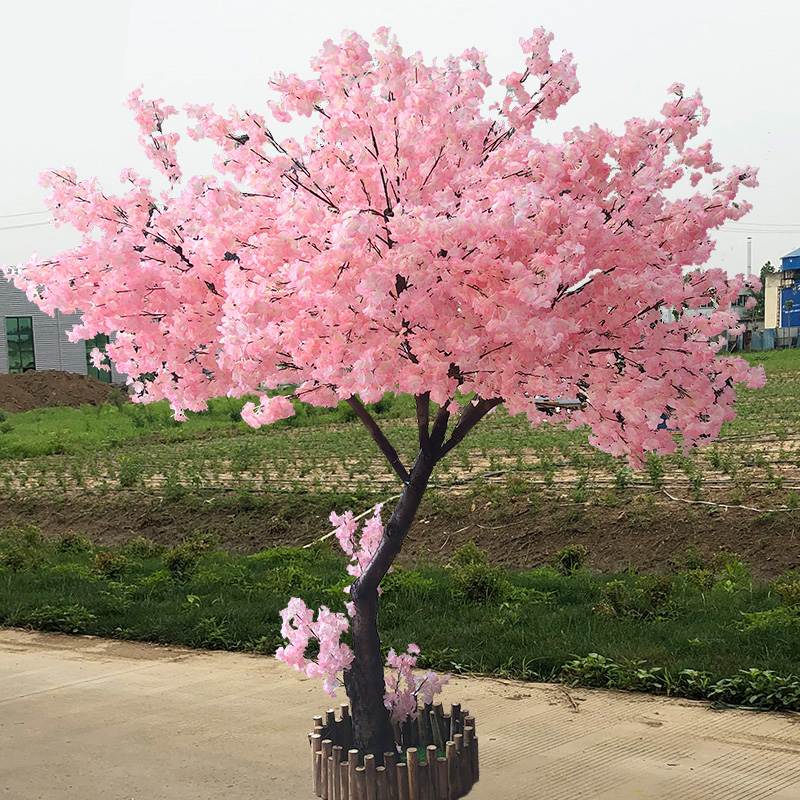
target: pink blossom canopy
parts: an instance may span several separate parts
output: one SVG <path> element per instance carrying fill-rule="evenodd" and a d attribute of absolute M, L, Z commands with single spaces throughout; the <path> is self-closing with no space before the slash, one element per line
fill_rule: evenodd
<path fill-rule="evenodd" d="M 549 419 L 535 404 L 536 396 L 579 397 L 586 402 L 569 423 L 591 425 L 594 444 L 614 454 L 672 451 L 673 435 L 658 424 L 666 412 L 688 443 L 715 436 L 732 411 L 735 381 L 758 385 L 764 375 L 738 360 L 717 358 L 714 337 L 737 324 L 727 309 L 742 285 L 719 270 L 685 271 L 709 259 L 712 230 L 745 214 L 750 205 L 736 198 L 741 186 L 755 186 L 755 170 L 738 167 L 724 175 L 707 142 L 692 143 L 709 116 L 701 98 L 675 84 L 658 118 L 629 120 L 620 134 L 592 126 L 567 132 L 559 143 L 540 142 L 533 134 L 538 119 L 551 119 L 579 88 L 571 55 L 550 56 L 551 35 L 539 29 L 522 41 L 522 71 L 506 77 L 504 101 L 488 108 L 483 95 L 490 81 L 482 53 L 472 48 L 437 65 L 403 53 L 395 38 L 381 28 L 374 47 L 348 31 L 339 45 L 328 41 L 312 64 L 313 78 L 278 75 L 271 82 L 278 99 L 268 105 L 279 123 L 301 114 L 315 120 L 304 141 L 276 138 L 263 116 L 251 112 L 218 114 L 209 106 L 189 106 L 190 137 L 209 139 L 220 148 L 214 164 L 222 177 L 182 178 L 176 155 L 177 136 L 161 130 L 176 109 L 142 99 L 138 90 L 128 98 L 150 158 L 171 187 L 157 196 L 148 180 L 126 169 L 122 194 L 110 195 L 67 168 L 43 175 L 54 217 L 83 231 L 82 244 L 49 260 L 28 262 L 17 280 L 46 311 L 85 312 L 75 338 L 119 332 L 108 352 L 119 370 L 131 376 L 140 400 L 169 399 L 178 416 L 220 395 L 263 394 L 261 405 L 245 409 L 246 421 L 258 426 L 292 414 L 291 402 L 262 392 L 290 382 L 306 402 L 327 406 L 354 395 L 373 403 L 387 391 L 423 394 L 444 405 L 460 392 L 503 401 L 510 414 L 525 413 L 533 426 Z M 710 318 L 682 313 L 708 303 L 721 309 Z M 662 322 L 662 308 L 675 308 L 677 318 Z"/>

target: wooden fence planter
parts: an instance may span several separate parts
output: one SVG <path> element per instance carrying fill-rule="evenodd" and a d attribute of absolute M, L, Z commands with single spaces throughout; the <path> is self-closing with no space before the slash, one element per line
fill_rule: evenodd
<path fill-rule="evenodd" d="M 374 756 L 352 748 L 352 728 L 348 705 L 343 702 L 338 720 L 332 708 L 325 715 L 313 717 L 314 729 L 309 735 L 312 760 L 312 784 L 315 795 L 325 800 L 456 800 L 468 794 L 479 778 L 478 747 L 474 718 L 458 704 L 451 704 L 450 713 L 444 713 L 441 703 L 427 704 L 421 709 L 415 721 L 393 726 L 396 742 L 407 756 L 404 762 L 397 753 L 384 753 L 383 765 L 377 765 Z"/>

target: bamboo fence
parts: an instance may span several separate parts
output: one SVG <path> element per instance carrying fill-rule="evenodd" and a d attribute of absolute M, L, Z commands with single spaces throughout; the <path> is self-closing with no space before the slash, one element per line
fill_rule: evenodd
<path fill-rule="evenodd" d="M 451 704 L 449 713 L 444 713 L 441 702 L 423 705 L 415 720 L 393 725 L 395 740 L 400 753 L 405 753 L 405 761 L 395 752 L 383 753 L 383 764 L 378 764 L 374 755 L 353 748 L 352 725 L 348 704 L 342 703 L 338 720 L 334 709 L 313 718 L 314 729 L 309 735 L 312 759 L 313 792 L 323 800 L 456 800 L 468 794 L 479 778 L 478 747 L 474 718 L 458 704 Z"/>

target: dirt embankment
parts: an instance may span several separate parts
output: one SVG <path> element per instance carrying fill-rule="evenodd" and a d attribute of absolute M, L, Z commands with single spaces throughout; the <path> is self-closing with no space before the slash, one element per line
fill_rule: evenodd
<path fill-rule="evenodd" d="M 34 409 L 66 406 L 97 405 L 107 401 L 112 394 L 120 394 L 120 390 L 89 375 L 52 370 L 33 371 L 17 374 L 0 374 L 0 409 L 13 413 L 26 412 Z"/>
<path fill-rule="evenodd" d="M 534 508 L 521 499 L 510 499 L 502 504 L 479 497 L 441 495 L 425 498 L 400 559 L 405 566 L 412 566 L 420 560 L 446 561 L 458 547 L 472 540 L 488 552 L 491 561 L 514 569 L 547 565 L 555 552 L 570 543 L 581 543 L 590 550 L 589 567 L 606 573 L 632 567 L 644 572 L 672 570 L 679 565 L 688 547 L 695 545 L 707 559 L 719 549 L 734 552 L 752 565 L 755 575 L 768 579 L 800 566 L 800 511 L 757 512 L 675 502 L 663 495 L 629 494 L 615 506 L 571 503 L 558 497 L 544 498 Z M 195 530 L 216 532 L 224 549 L 249 554 L 279 544 L 302 545 L 318 539 L 331 529 L 327 517 L 331 510 L 320 497 L 282 499 L 279 492 L 252 509 L 233 501 L 228 505 L 191 498 L 171 503 L 137 492 L 116 491 L 102 496 L 0 498 L 0 525 L 13 521 L 36 524 L 50 537 L 69 531 L 83 533 L 99 544 L 120 545 L 140 534 L 171 546 Z M 776 508 L 779 498 L 775 493 L 756 493 L 748 500 L 759 509 Z"/>

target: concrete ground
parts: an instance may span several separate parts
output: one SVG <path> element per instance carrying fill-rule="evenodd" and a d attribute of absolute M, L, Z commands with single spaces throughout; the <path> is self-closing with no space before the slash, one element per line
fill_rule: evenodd
<path fill-rule="evenodd" d="M 106 640 L 0 630 L 0 799 L 5 800 L 276 800 L 311 799 L 308 733 L 313 715 L 329 705 L 318 681 L 305 679 L 271 658 L 193 651 Z M 798 800 L 800 796 L 800 715 L 708 710 L 707 704 L 609 692 L 564 689 L 558 686 L 477 679 L 452 679 L 443 701 L 459 701 L 475 715 L 481 750 L 481 780 L 469 797 L 473 800 L 629 800 Z"/>

